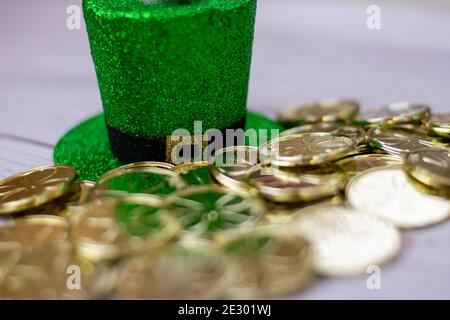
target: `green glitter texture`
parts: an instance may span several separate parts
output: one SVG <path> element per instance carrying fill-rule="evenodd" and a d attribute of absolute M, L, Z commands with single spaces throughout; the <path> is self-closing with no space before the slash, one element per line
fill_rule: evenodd
<path fill-rule="evenodd" d="M 257 0 L 83 0 L 83 9 L 107 123 L 118 131 L 145 137 L 158 137 L 170 135 L 175 129 L 185 128 L 191 131 L 195 120 L 203 120 L 203 129 L 229 127 L 245 116 Z"/>
<path fill-rule="evenodd" d="M 64 135 L 54 148 L 54 162 L 57 164 L 65 164 L 70 165 L 78 171 L 80 179 L 95 181 L 107 172 L 122 165 L 113 154 L 110 146 L 104 117 L 102 113 L 79 124 Z M 284 129 L 281 125 L 263 116 L 253 112 L 247 112 L 247 120 L 246 129 L 252 129 L 256 130 L 265 129 L 269 130 L 273 129 L 277 129 L 281 131 Z"/>

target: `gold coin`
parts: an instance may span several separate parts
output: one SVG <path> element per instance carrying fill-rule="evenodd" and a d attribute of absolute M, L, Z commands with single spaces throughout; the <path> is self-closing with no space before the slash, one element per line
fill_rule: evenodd
<path fill-rule="evenodd" d="M 290 135 L 277 138 L 261 146 L 260 151 L 262 162 L 270 162 L 273 166 L 290 167 L 313 165 L 319 165 L 323 163 L 340 159 L 349 155 L 354 151 L 355 143 L 350 137 L 338 136 L 328 133 L 304 133 L 300 134 Z"/>
<path fill-rule="evenodd" d="M 450 138 L 450 113 L 446 112 L 448 113 L 443 113 L 433 114 L 429 122 L 429 125 L 432 131 L 436 134 L 445 138 Z"/>
<path fill-rule="evenodd" d="M 298 208 L 292 212 L 291 217 L 291 222 L 297 221 L 301 216 L 309 214 L 315 214 L 320 213 L 324 211 L 329 211 L 336 208 L 340 208 L 345 205 L 346 199 L 340 195 L 338 195 L 333 197 L 318 201 L 310 203 Z"/>
<path fill-rule="evenodd" d="M 428 138 L 420 135 L 413 131 L 384 128 L 372 128 L 367 132 L 367 137 L 371 145 L 393 155 L 405 155 L 412 152 L 424 149 L 435 148 L 445 149 L 445 145 L 437 142 L 435 142 Z"/>
<path fill-rule="evenodd" d="M 366 272 L 369 266 L 384 264 L 391 260 L 399 253 L 401 246 L 401 236 L 397 229 L 389 222 L 361 211 L 356 211 L 342 207 L 336 207 L 325 208 L 299 215 L 297 220 L 294 224 L 296 230 L 312 243 L 314 251 L 314 267 L 318 273 L 328 276 L 349 276 Z"/>
<path fill-rule="evenodd" d="M 73 246 L 68 242 L 62 242 L 43 247 L 24 256 L 8 273 L 0 287 L 0 299 L 27 300 L 46 300 L 85 299 L 100 298 L 106 296 L 111 290 L 115 283 L 116 276 L 113 269 L 110 269 L 103 266 L 94 266 L 83 261 L 77 258 Z"/>
<path fill-rule="evenodd" d="M 211 168 L 211 173 L 218 182 L 226 187 L 233 189 L 246 189 L 246 185 L 243 179 L 246 172 L 254 165 L 259 164 L 259 149 L 255 147 L 243 146 L 237 146 L 220 149 L 216 152 L 213 159 L 213 164 Z"/>
<path fill-rule="evenodd" d="M 200 241 L 184 241 L 172 246 L 158 255 L 151 255 L 139 256 L 125 263 L 120 272 L 117 289 L 117 293 L 120 298 L 131 299 L 165 300 L 173 300 L 216 299 L 222 297 L 231 275 L 227 260 L 210 241 Z"/>
<path fill-rule="evenodd" d="M 331 99 L 329 100 L 325 100 L 315 103 L 303 105 L 297 105 L 290 107 L 279 113 L 278 118 L 279 121 L 286 124 L 298 123 L 303 124 L 308 123 L 325 122 L 348 121 L 353 119 L 359 111 L 359 105 L 356 101 L 350 100 L 341 100 Z"/>
<path fill-rule="evenodd" d="M 79 255 L 85 259 L 93 262 L 114 261 L 127 255 L 139 253 L 144 250 L 150 251 L 159 249 L 176 236 L 181 228 L 174 217 L 160 213 L 159 209 L 164 205 L 161 199 L 148 195 L 134 195 L 120 198 L 111 198 L 98 201 L 86 205 L 85 211 L 74 220 L 71 229 L 71 240 L 76 245 Z"/>
<path fill-rule="evenodd" d="M 113 196 L 121 196 L 129 194 L 138 193 L 164 195 L 187 186 L 183 179 L 176 173 L 172 171 L 173 166 L 169 164 L 156 162 L 142 162 L 140 163 L 135 163 L 114 169 L 104 175 L 98 182 L 95 191 L 96 195 Z"/>
<path fill-rule="evenodd" d="M 269 166 L 257 165 L 248 171 L 246 175 L 246 180 L 249 185 L 254 188 L 265 198 L 272 201 L 283 203 L 308 202 L 332 196 L 338 193 L 345 176 L 339 168 L 333 165 L 317 167 L 286 169 L 270 167 Z"/>
<path fill-rule="evenodd" d="M 166 200 L 167 207 L 162 209 L 162 212 L 176 215 L 184 230 L 196 233 L 202 235 L 208 235 L 234 228 L 241 228 L 256 225 L 260 218 L 265 212 L 264 204 L 258 199 L 244 192 L 230 190 L 222 187 L 211 185 L 192 187 L 187 189 L 173 193 Z"/>
<path fill-rule="evenodd" d="M 348 180 L 349 180 L 358 174 L 372 168 L 377 167 L 395 164 L 402 164 L 403 160 L 401 157 L 391 155 L 377 154 L 365 154 L 346 158 L 338 161 L 334 164 L 342 168 L 346 175 Z"/>
<path fill-rule="evenodd" d="M 347 199 L 350 205 L 357 210 L 362 210 L 391 221 L 397 226 L 404 229 L 418 228 L 432 225 L 444 221 L 450 217 L 450 201 L 444 198 L 426 194 L 421 192 L 414 187 L 409 180 L 401 165 L 393 165 L 391 166 L 375 168 L 366 171 L 358 175 L 351 180 L 347 187 L 346 192 Z"/>
<path fill-rule="evenodd" d="M 215 184 L 211 177 L 209 173 L 209 162 L 195 162 L 193 163 L 189 163 L 176 165 L 172 170 L 180 175 L 183 179 L 188 185 L 196 185 Z"/>
<path fill-rule="evenodd" d="M 407 155 L 404 167 L 407 172 L 413 177 L 424 184 L 438 189 L 443 188 L 450 188 L 450 151 L 442 150 L 424 150 L 414 152 Z"/>
<path fill-rule="evenodd" d="M 228 289 L 228 297 L 234 299 L 249 299 L 273 297 L 291 294 L 299 291 L 306 287 L 313 279 L 312 259 L 313 253 L 308 242 L 297 233 L 286 227 L 261 227 L 240 232 L 233 232 L 221 234 L 217 239 L 223 250 L 230 258 L 235 270 L 231 285 Z"/>
<path fill-rule="evenodd" d="M 67 166 L 58 165 L 56 166 L 42 167 L 21 173 L 15 175 L 0 181 L 0 214 L 13 214 L 28 209 L 32 209 L 52 201 L 60 197 L 66 193 L 75 179 L 77 175 L 76 171 L 72 168 Z"/>
<path fill-rule="evenodd" d="M 430 116 L 430 108 L 426 105 L 414 103 L 400 102 L 396 103 L 392 103 L 382 107 L 362 112 L 357 116 L 356 123 L 363 125 L 371 125 L 375 124 L 390 125 L 400 124 L 413 122 L 424 121 Z"/>
<path fill-rule="evenodd" d="M 12 221 L 4 225 L 0 226 L 0 285 L 2 280 L 11 267 L 24 255 L 39 247 L 49 244 L 66 240 L 68 236 L 68 226 L 66 221 L 62 218 L 54 216 L 30 216 Z"/>
<path fill-rule="evenodd" d="M 308 124 L 291 128 L 282 132 L 279 136 L 284 136 L 302 133 L 306 133 L 323 132 L 331 133 L 337 136 L 342 136 L 350 138 L 355 141 L 356 144 L 359 144 L 365 141 L 365 131 L 360 127 L 354 126 L 344 125 L 340 123 L 328 123 L 324 122 L 320 123 Z"/>

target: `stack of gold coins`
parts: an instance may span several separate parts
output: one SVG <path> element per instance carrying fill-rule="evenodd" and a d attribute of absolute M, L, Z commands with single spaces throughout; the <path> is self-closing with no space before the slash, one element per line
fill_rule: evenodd
<path fill-rule="evenodd" d="M 432 114 L 431 109 L 424 104 L 396 103 L 359 113 L 359 104 L 352 100 L 327 100 L 316 103 L 291 107 L 280 113 L 279 120 L 291 128 L 259 147 L 237 146 L 217 150 L 210 162 L 186 163 L 175 166 L 167 163 L 153 162 L 132 163 L 113 169 L 97 181 L 78 181 L 76 169 L 59 165 L 39 168 L 15 175 L 0 182 L 0 299 L 86 299 L 112 297 L 127 299 L 193 299 L 285 297 L 311 287 L 320 277 L 343 277 L 365 273 L 368 267 L 392 262 L 402 249 L 401 230 L 427 227 L 446 221 L 450 216 L 450 123 L 448 114 Z"/>

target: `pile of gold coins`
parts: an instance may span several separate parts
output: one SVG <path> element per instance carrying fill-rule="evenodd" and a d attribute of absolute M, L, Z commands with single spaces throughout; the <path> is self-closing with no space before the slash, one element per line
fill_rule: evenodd
<path fill-rule="evenodd" d="M 422 104 L 396 103 L 366 112 L 359 112 L 359 104 L 353 101 L 332 100 L 292 107 L 280 113 L 279 121 L 290 128 L 259 148 L 244 146 L 229 147 L 217 151 L 212 161 L 177 165 L 154 162 L 133 163 L 110 171 L 96 182 L 78 180 L 76 171 L 71 167 L 60 165 L 39 168 L 18 174 L 0 182 L 0 258 L 0 299 L 82 299 L 105 298 L 134 299 L 219 299 L 284 297 L 308 288 L 320 277 L 337 277 L 359 275 L 374 265 L 380 266 L 394 259 L 402 248 L 401 230 L 426 227 L 445 222 L 450 216 L 450 114 L 432 114 L 430 108 Z"/>

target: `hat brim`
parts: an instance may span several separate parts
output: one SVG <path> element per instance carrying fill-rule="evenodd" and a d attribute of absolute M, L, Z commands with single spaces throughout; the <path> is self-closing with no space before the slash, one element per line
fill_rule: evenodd
<path fill-rule="evenodd" d="M 60 140 L 55 147 L 54 152 L 54 162 L 57 164 L 66 164 L 72 166 L 78 171 L 80 179 L 85 180 L 91 180 L 95 181 L 107 172 L 122 165 L 112 152 L 109 141 L 107 129 L 103 113 L 102 113 L 82 122 L 67 132 Z M 269 140 L 273 129 L 282 131 L 284 128 L 278 123 L 258 113 L 252 112 L 247 113 L 246 129 L 253 129 L 257 131 L 264 129 L 268 131 Z"/>

